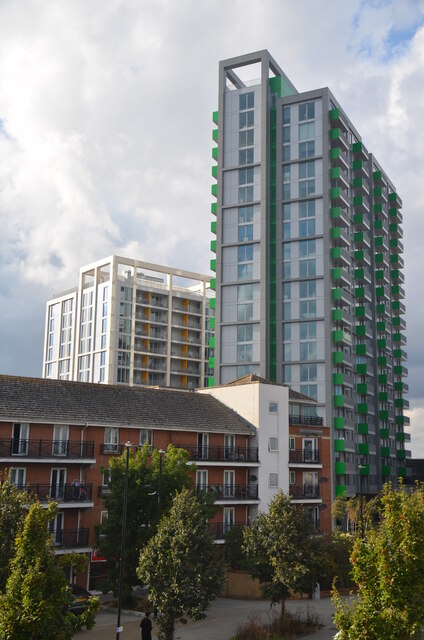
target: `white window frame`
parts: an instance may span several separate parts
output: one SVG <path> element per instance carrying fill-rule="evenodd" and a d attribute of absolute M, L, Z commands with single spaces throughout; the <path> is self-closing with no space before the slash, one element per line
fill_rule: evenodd
<path fill-rule="evenodd" d="M 223 477 L 224 482 L 223 491 L 225 498 L 235 498 L 235 491 L 236 487 L 235 482 L 235 470 L 224 470 Z"/>
<path fill-rule="evenodd" d="M 268 476 L 268 486 L 271 488 L 278 488 L 278 473 L 276 473 L 271 472 Z"/>
<path fill-rule="evenodd" d="M 279 450 L 279 444 L 278 437 L 274 436 L 272 436 L 268 438 L 268 451 L 271 452 L 278 452 Z"/>
<path fill-rule="evenodd" d="M 50 499 L 56 500 L 63 501 L 65 497 L 66 484 L 67 476 L 67 469 L 64 467 L 52 467 L 50 474 Z"/>
<path fill-rule="evenodd" d="M 26 456 L 28 453 L 29 429 L 29 423 L 14 423 L 12 427 L 12 456 Z M 18 428 L 19 426 L 19 434 L 17 434 Z"/>
<path fill-rule="evenodd" d="M 235 508 L 233 507 L 224 507 L 223 512 L 223 534 L 225 535 L 230 529 L 234 527 L 235 523 Z"/>
<path fill-rule="evenodd" d="M 279 410 L 278 402 L 274 401 L 269 401 L 269 413 L 272 414 L 278 414 Z"/>
<path fill-rule="evenodd" d="M 224 458 L 227 460 L 234 460 L 236 455 L 236 443 L 234 434 L 224 434 Z"/>
<path fill-rule="evenodd" d="M 196 472 L 196 491 L 198 492 L 202 491 L 206 492 L 208 489 L 208 470 L 202 469 L 198 469 Z"/>
<path fill-rule="evenodd" d="M 68 452 L 69 434 L 69 425 L 54 424 L 53 435 L 52 452 L 54 456 L 66 457 Z"/>
<path fill-rule="evenodd" d="M 105 427 L 104 432 L 104 453 L 117 453 L 119 449 L 119 427 Z"/>
<path fill-rule="evenodd" d="M 145 446 L 143 445 L 147 442 L 148 443 L 150 452 L 154 451 L 153 450 L 153 430 L 149 429 L 140 429 L 140 446 Z"/>
<path fill-rule="evenodd" d="M 209 433 L 205 432 L 198 432 L 197 437 L 197 458 L 203 460 L 207 460 L 209 456 Z"/>
<path fill-rule="evenodd" d="M 25 488 L 26 482 L 26 467 L 12 467 L 10 470 L 10 480 L 11 484 L 13 484 L 17 487 L 22 489 Z M 20 475 L 23 477 L 20 479 L 16 478 Z"/>

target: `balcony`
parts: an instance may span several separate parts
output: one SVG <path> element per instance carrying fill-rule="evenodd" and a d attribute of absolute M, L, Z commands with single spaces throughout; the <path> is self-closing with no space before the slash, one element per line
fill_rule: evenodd
<path fill-rule="evenodd" d="M 289 425 L 316 426 L 323 426 L 323 418 L 318 416 L 309 416 L 289 415 Z"/>
<path fill-rule="evenodd" d="M 246 485 L 236 484 L 213 484 L 203 485 L 196 485 L 196 493 L 212 493 L 217 501 L 228 500 L 238 501 L 243 500 L 258 500 L 258 484 L 253 485 L 251 484 Z"/>
<path fill-rule="evenodd" d="M 316 499 L 320 497 L 320 489 L 319 485 L 311 484 L 306 484 L 300 485 L 294 484 L 289 486 L 289 494 L 292 498 L 297 499 Z"/>
<path fill-rule="evenodd" d="M 213 540 L 223 540 L 227 532 L 237 527 L 239 528 L 248 526 L 248 524 L 243 522 L 237 522 L 233 523 L 210 523 L 210 529 Z"/>
<path fill-rule="evenodd" d="M 319 451 L 317 450 L 301 449 L 303 450 L 289 450 L 289 463 L 300 464 L 320 464 L 320 458 Z"/>
<path fill-rule="evenodd" d="M 114 444 L 109 443 L 105 444 L 101 444 L 100 447 L 100 453 L 103 455 L 121 455 L 125 449 L 125 445 L 123 444 Z"/>
<path fill-rule="evenodd" d="M 63 548 L 75 548 L 88 547 L 89 535 L 89 528 L 81 528 L 79 529 L 70 529 L 52 530 L 50 531 L 53 536 L 53 541 L 56 546 Z"/>
<path fill-rule="evenodd" d="M 190 460 L 228 462 L 258 462 L 258 448 L 254 447 L 249 448 L 243 447 L 208 446 L 203 446 L 182 444 L 174 444 L 175 447 L 184 449 L 188 451 L 190 456 Z"/>
<path fill-rule="evenodd" d="M 0 458 L 9 457 L 16 458 L 35 458 L 42 459 L 59 458 L 80 460 L 85 459 L 93 459 L 94 455 L 94 441 L 89 441 L 85 442 L 77 441 L 30 439 L 25 440 L 5 439 L 0 439 Z"/>
<path fill-rule="evenodd" d="M 92 501 L 92 483 L 88 484 L 76 482 L 72 482 L 57 485 L 29 484 L 20 488 L 26 489 L 30 493 L 35 494 L 40 502 L 45 502 L 51 500 L 62 503 L 76 502 L 79 506 L 82 503 Z"/>

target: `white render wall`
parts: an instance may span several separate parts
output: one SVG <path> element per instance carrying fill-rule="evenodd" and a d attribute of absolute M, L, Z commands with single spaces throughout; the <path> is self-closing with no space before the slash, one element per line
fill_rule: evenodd
<path fill-rule="evenodd" d="M 209 393 L 239 414 L 257 428 L 256 444 L 259 450 L 259 459 L 260 465 L 256 473 L 258 477 L 258 493 L 260 501 L 259 510 L 265 512 L 273 496 L 281 489 L 288 494 L 289 486 L 289 471 L 288 467 L 289 455 L 289 388 L 285 386 L 256 382 L 241 385 L 214 387 L 197 390 L 202 393 Z M 278 474 L 278 487 L 269 487 L 269 476 L 272 472 Z M 269 451 L 269 437 L 278 438 L 278 451 Z M 278 413 L 273 413 L 269 411 L 270 402 L 278 404 Z M 255 446 L 254 441 L 251 446 Z"/>

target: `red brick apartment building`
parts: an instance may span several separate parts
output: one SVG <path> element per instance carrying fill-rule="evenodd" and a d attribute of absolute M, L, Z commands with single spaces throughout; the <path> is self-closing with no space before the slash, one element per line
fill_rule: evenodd
<path fill-rule="evenodd" d="M 96 543 L 94 527 L 105 516 L 102 495 L 105 485 L 101 469 L 107 465 L 110 458 L 121 454 L 127 441 L 135 445 L 149 443 L 152 447 L 166 449 L 169 443 L 187 449 L 196 468 L 193 484 L 200 490 L 215 492 L 220 509 L 210 526 L 217 542 L 222 542 L 227 529 L 236 524 L 248 524 L 260 510 L 266 510 L 270 497 L 281 488 L 292 493 L 294 501 L 309 510 L 313 519 L 323 531 L 331 528 L 330 510 L 322 507 L 330 505 L 330 482 L 324 484 L 321 479 L 330 478 L 328 430 L 308 415 L 304 408 L 314 402 L 304 396 L 296 398 L 296 417 L 288 435 L 288 401 L 283 402 L 278 394 L 289 394 L 286 386 L 264 384 L 272 389 L 281 415 L 278 473 L 268 473 L 268 456 L 274 456 L 273 439 L 274 401 L 266 405 L 270 418 L 262 417 L 259 425 L 252 424 L 225 400 L 219 400 L 210 393 L 149 387 L 116 386 L 8 376 L 0 376 L 0 469 L 9 469 L 11 481 L 34 492 L 42 503 L 52 499 L 58 502 L 59 510 L 51 527 L 58 554 L 73 551 L 89 555 L 92 562 L 85 578 L 87 586 L 94 587 L 95 581 L 89 578 L 102 572 L 94 551 Z"/>

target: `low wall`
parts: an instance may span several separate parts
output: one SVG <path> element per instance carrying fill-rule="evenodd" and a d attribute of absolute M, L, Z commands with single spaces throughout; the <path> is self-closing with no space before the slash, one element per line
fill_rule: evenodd
<path fill-rule="evenodd" d="M 226 582 L 221 597 L 240 599 L 245 599 L 258 600 L 262 598 L 258 580 L 251 577 L 246 571 L 238 570 L 228 569 L 226 573 Z"/>

